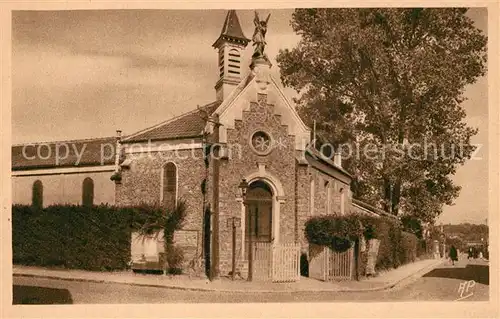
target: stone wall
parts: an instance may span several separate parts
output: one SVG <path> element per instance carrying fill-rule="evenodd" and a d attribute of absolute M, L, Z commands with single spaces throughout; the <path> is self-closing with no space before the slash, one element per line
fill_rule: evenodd
<path fill-rule="evenodd" d="M 267 103 L 266 95 L 259 95 L 258 101 L 248 100 L 249 106 L 248 111 L 244 111 L 242 119 L 235 122 L 235 129 L 227 129 L 227 146 L 231 151 L 231 158 L 221 161 L 220 170 L 220 198 L 219 202 L 220 214 L 220 275 L 227 275 L 231 268 L 231 230 L 227 225 L 228 217 L 241 217 L 241 202 L 237 201 L 238 195 L 238 186 L 242 179 L 253 173 L 258 172 L 260 167 L 265 169 L 266 174 L 270 174 L 277 178 L 283 187 L 284 198 L 280 198 L 279 242 L 294 242 L 296 238 L 296 220 L 295 216 L 296 204 L 296 174 L 295 141 L 293 136 L 288 135 L 286 126 L 282 125 L 280 116 L 275 115 L 273 111 L 274 106 Z M 268 155 L 258 155 L 250 145 L 250 138 L 253 133 L 259 130 L 264 131 L 271 135 L 274 142 L 274 148 Z M 240 269 L 244 268 L 241 247 L 244 231 L 239 227 L 237 239 L 237 250 Z"/>
<path fill-rule="evenodd" d="M 333 214 L 339 214 L 341 210 L 341 198 L 340 189 L 343 188 L 345 192 L 344 197 L 345 202 L 344 211 L 347 214 L 350 210 L 351 205 L 350 186 L 349 184 L 319 170 L 311 167 L 311 177 L 314 182 L 314 208 L 312 216 L 317 216 Z M 330 192 L 331 204 L 331 211 L 327 211 L 328 190 Z"/>
<path fill-rule="evenodd" d="M 185 263 L 191 262 L 196 255 L 201 256 L 202 250 L 202 230 L 203 216 L 202 211 L 203 197 L 201 191 L 201 183 L 204 177 L 205 169 L 201 149 L 197 149 L 159 152 L 127 154 L 127 158 L 131 160 L 129 168 L 122 170 L 122 183 L 116 185 L 116 203 L 121 206 L 136 205 L 143 203 L 159 204 L 161 196 L 161 189 L 162 167 L 168 162 L 175 162 L 178 172 L 178 199 L 184 199 L 187 207 L 187 216 L 183 228 L 184 232 L 180 232 L 177 236 L 179 242 L 185 252 Z M 193 244 L 193 238 L 197 238 L 197 244 Z"/>
<path fill-rule="evenodd" d="M 311 205 L 310 200 L 310 178 L 309 169 L 307 165 L 302 165 L 298 163 L 296 165 L 296 189 L 295 191 L 296 201 L 297 231 L 296 229 L 297 240 L 301 243 L 302 251 L 303 253 L 307 253 L 307 249 L 308 243 L 305 237 L 305 224 L 307 220 L 310 216 L 310 209 Z"/>

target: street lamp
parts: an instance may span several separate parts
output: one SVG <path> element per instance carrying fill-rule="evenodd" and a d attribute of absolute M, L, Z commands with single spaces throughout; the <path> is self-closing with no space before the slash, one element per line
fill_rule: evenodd
<path fill-rule="evenodd" d="M 247 279 L 248 281 L 252 281 L 253 277 L 253 248 L 252 235 L 250 231 L 249 234 L 249 247 L 248 268 L 248 274 Z M 243 203 L 245 207 L 245 212 L 247 209 L 247 203 L 246 198 L 249 185 L 246 179 L 242 179 L 238 187 L 240 192 L 240 195 L 243 201 Z M 249 222 L 249 227 L 252 227 L 251 226 Z"/>

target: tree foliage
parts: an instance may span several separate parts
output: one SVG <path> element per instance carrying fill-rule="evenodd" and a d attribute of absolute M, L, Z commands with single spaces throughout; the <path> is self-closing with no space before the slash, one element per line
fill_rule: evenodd
<path fill-rule="evenodd" d="M 462 223 L 463 224 L 453 225 L 449 224 L 443 226 L 443 230 L 447 237 L 454 236 L 460 237 L 464 242 L 470 242 L 474 241 L 479 242 L 482 238 L 484 241 L 488 241 L 489 231 L 488 226 L 483 224 L 477 225 L 476 224 Z"/>
<path fill-rule="evenodd" d="M 450 179 L 458 167 L 469 159 L 475 147 L 469 141 L 478 131 L 466 125 L 463 105 L 465 88 L 486 73 L 486 49 L 487 39 L 466 14 L 467 8 L 428 8 L 336 9 L 323 8 L 319 9 L 296 9 L 291 22 L 294 31 L 302 37 L 296 48 L 281 50 L 277 58 L 283 83 L 300 93 L 297 103 L 299 111 L 306 122 L 311 125 L 313 119 L 317 121 L 317 133 L 335 146 L 348 145 L 359 152 L 344 155 L 347 169 L 354 173 L 353 190 L 356 197 L 398 215 L 401 211 L 425 221 L 431 221 L 441 213 L 444 204 L 450 205 L 461 189 Z M 369 147 L 377 151 L 366 152 Z"/>
<path fill-rule="evenodd" d="M 140 215 L 144 217 L 140 220 L 135 220 L 134 227 L 139 235 L 144 237 L 151 236 L 157 236 L 161 233 L 163 234 L 164 242 L 164 246 L 166 257 L 164 269 L 172 273 L 179 273 L 183 259 L 183 254 L 181 248 L 174 245 L 174 232 L 182 228 L 187 215 L 186 204 L 184 200 L 180 200 L 174 207 L 155 206 L 145 205 L 138 207 L 143 210 Z"/>

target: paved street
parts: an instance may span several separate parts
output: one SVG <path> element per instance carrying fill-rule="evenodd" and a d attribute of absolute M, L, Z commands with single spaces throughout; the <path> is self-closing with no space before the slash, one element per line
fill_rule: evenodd
<path fill-rule="evenodd" d="M 14 291 L 15 303 L 75 303 L 80 304 L 91 303 L 96 304 L 119 303 L 157 303 L 180 302 L 218 302 L 222 303 L 255 302 L 318 302 L 345 301 L 452 301 L 460 298 L 464 301 L 488 301 L 488 265 L 484 262 L 469 262 L 465 259 L 454 266 L 446 265 L 429 272 L 422 277 L 401 287 L 396 287 L 387 291 L 359 292 L 296 292 L 250 293 L 203 292 L 161 288 L 144 287 L 120 284 L 95 283 L 23 277 L 14 277 Z M 461 283 L 463 288 L 459 290 Z"/>

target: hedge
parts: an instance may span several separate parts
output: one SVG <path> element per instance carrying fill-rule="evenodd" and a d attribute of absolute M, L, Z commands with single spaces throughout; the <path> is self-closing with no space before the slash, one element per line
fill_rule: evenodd
<path fill-rule="evenodd" d="M 403 264 L 415 261 L 417 256 L 417 248 L 418 238 L 413 234 L 404 232 L 402 225 L 397 219 L 385 217 L 372 217 L 364 215 L 353 214 L 346 216 L 338 216 L 332 215 L 313 217 L 306 222 L 305 233 L 307 240 L 311 243 L 319 245 L 328 246 L 336 251 L 342 251 L 346 249 L 340 249 L 334 244 L 340 240 L 357 241 L 362 235 L 366 241 L 373 239 L 379 239 L 380 243 L 376 266 L 376 270 L 396 268 Z M 364 265 L 366 265 L 367 258 L 366 252 L 360 254 L 359 264 L 361 269 L 361 274 L 364 274 Z"/>
<path fill-rule="evenodd" d="M 404 264 L 416 261 L 417 255 L 418 239 L 416 235 L 412 233 L 405 232 L 401 232 L 401 244 L 402 242 L 400 253 L 400 260 L 401 264 Z"/>
<path fill-rule="evenodd" d="M 13 260 L 14 264 L 18 264 L 42 266 L 58 266 L 66 268 L 104 271 L 102 270 L 120 270 L 128 268 L 130 260 L 131 232 L 144 223 L 156 208 L 144 204 L 137 207 L 121 208 L 105 205 L 87 207 L 74 205 L 55 205 L 40 209 L 29 206 L 19 205 L 14 205 L 12 211 L 12 232 Z"/>
<path fill-rule="evenodd" d="M 354 241 L 363 234 L 363 227 L 356 215 L 351 215 L 339 217 L 334 215 L 328 215 L 330 216 L 314 217 L 307 221 L 305 227 L 305 235 L 309 243 L 318 245 L 327 246 L 336 251 L 340 252 L 345 251 L 351 247 L 351 242 Z"/>

